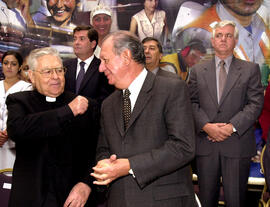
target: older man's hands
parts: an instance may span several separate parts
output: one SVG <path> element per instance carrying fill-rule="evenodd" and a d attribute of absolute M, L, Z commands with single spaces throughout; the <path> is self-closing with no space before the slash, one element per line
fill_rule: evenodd
<path fill-rule="evenodd" d="M 130 166 L 129 160 L 127 159 L 117 159 L 116 155 L 110 155 L 112 156 L 108 159 L 104 159 L 98 162 L 96 166 L 94 167 L 93 168 L 94 172 L 90 174 L 97 179 L 94 182 L 94 184 L 99 185 L 107 185 L 113 181 L 114 180 L 118 178 L 129 174 Z"/>
<path fill-rule="evenodd" d="M 74 186 L 69 194 L 69 195 L 64 204 L 64 207 L 83 207 L 87 201 L 89 196 L 91 192 L 91 188 L 87 185 L 81 182 L 79 182 Z"/>
<path fill-rule="evenodd" d="M 78 96 L 68 104 L 74 115 L 75 116 L 80 115 L 78 114 L 82 114 L 87 110 L 88 106 L 88 101 L 85 97 L 81 96 Z"/>
<path fill-rule="evenodd" d="M 233 127 L 231 123 L 225 124 L 227 123 L 207 123 L 203 128 L 203 129 L 208 135 L 208 140 L 212 141 L 213 142 L 219 142 L 223 141 L 232 135 L 233 131 Z"/>

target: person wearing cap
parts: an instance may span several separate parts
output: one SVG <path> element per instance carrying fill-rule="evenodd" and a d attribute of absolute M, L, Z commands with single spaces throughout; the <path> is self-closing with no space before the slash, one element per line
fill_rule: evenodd
<path fill-rule="evenodd" d="M 102 41 L 106 35 L 110 33 L 112 22 L 112 13 L 109 7 L 105 5 L 101 4 L 99 5 L 98 5 L 92 10 L 90 18 L 90 22 L 93 27 L 98 33 L 98 41 L 97 46 L 94 53 L 96 57 L 100 58 L 99 57 L 101 48 L 100 47 Z"/>
<path fill-rule="evenodd" d="M 165 56 L 163 56 L 160 62 L 160 67 L 161 67 L 165 70 L 167 67 L 167 65 L 171 65 L 174 67 L 175 71 L 182 79 L 186 81 L 188 78 L 188 72 L 189 74 L 188 68 L 190 68 L 200 61 L 202 57 L 206 54 L 206 50 L 203 45 L 203 43 L 199 40 L 194 40 L 190 42 L 189 42 L 186 47 L 185 47 L 177 53 L 169 54 Z"/>

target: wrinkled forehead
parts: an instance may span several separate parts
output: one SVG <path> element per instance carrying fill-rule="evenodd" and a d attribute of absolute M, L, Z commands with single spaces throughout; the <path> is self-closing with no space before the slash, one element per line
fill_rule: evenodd
<path fill-rule="evenodd" d="M 41 69 L 47 69 L 60 67 L 62 66 L 62 62 L 60 58 L 58 56 L 47 54 L 49 55 L 44 55 L 39 57 L 36 59 L 37 63 L 36 68 Z"/>

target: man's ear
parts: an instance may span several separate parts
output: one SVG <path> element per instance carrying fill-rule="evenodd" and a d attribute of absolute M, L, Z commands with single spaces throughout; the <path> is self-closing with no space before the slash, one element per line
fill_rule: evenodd
<path fill-rule="evenodd" d="M 121 54 L 121 56 L 124 60 L 124 63 L 127 65 L 129 65 L 130 61 L 131 61 L 132 57 L 131 51 L 129 49 L 125 49 Z"/>
<path fill-rule="evenodd" d="M 163 53 L 160 53 L 159 61 L 160 59 L 160 62 L 163 56 Z"/>
<path fill-rule="evenodd" d="M 34 85 L 35 83 L 35 78 L 34 77 L 35 75 L 33 70 L 28 70 L 28 75 L 32 84 Z"/>
<path fill-rule="evenodd" d="M 96 40 L 92 40 L 94 41 L 90 41 L 91 47 L 93 50 L 95 48 L 97 44 Z"/>

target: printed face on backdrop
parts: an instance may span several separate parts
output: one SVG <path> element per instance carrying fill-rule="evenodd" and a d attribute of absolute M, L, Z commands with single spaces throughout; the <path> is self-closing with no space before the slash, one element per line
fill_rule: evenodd
<path fill-rule="evenodd" d="M 110 31 L 112 22 L 112 20 L 110 16 L 106 14 L 98 14 L 94 16 L 92 22 L 94 23 L 92 23 L 94 28 L 98 33 L 99 36 L 103 36 L 103 37 L 107 35 Z"/>
<path fill-rule="evenodd" d="M 144 3 L 144 8 L 146 11 L 153 12 L 155 11 L 158 5 L 158 0 L 145 0 Z"/>
<path fill-rule="evenodd" d="M 253 14 L 258 10 L 261 5 L 263 1 L 264 0 L 220 0 L 225 6 L 238 15 L 243 16 L 249 16 Z"/>
<path fill-rule="evenodd" d="M 2 0 L 8 5 L 6 6 L 10 9 L 16 8 L 19 3 L 20 0 Z"/>
<path fill-rule="evenodd" d="M 184 57 L 185 62 L 188 67 L 192 67 L 193 66 L 197 63 L 203 58 L 204 54 L 198 50 L 194 49 L 193 50 L 192 49 L 186 57 Z"/>
<path fill-rule="evenodd" d="M 77 2 L 76 4 L 76 0 L 47 0 L 47 7 L 52 16 L 55 21 L 64 26 L 71 20 L 72 15 L 76 8 Z"/>

